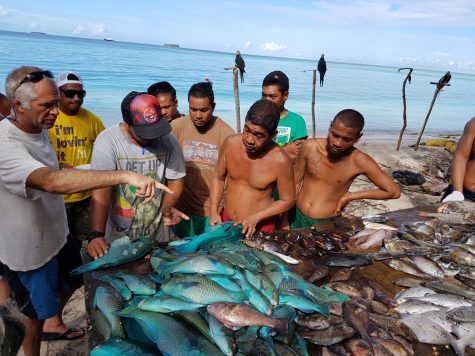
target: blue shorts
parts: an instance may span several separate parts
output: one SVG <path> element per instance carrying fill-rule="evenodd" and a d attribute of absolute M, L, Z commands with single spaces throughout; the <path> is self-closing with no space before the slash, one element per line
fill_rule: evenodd
<path fill-rule="evenodd" d="M 24 272 L 11 270 L 6 266 L 4 266 L 5 274 L 8 280 L 15 299 L 22 313 L 30 318 L 38 320 L 44 320 L 56 315 L 59 311 L 59 293 L 66 293 L 70 291 L 69 287 L 60 276 L 57 258 L 55 257 L 40 268 L 33 270 Z"/>

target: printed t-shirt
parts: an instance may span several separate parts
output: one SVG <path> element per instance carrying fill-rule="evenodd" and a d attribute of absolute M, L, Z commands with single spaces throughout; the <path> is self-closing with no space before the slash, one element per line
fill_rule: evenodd
<path fill-rule="evenodd" d="M 172 129 L 180 144 L 184 155 L 186 168 L 185 186 L 183 194 L 176 207 L 186 213 L 202 216 L 209 216 L 210 202 L 210 186 L 213 172 L 218 159 L 219 152 L 225 139 L 236 132 L 219 117 L 215 117 L 214 125 L 204 133 L 198 131 L 188 115 L 171 122 Z"/>
<path fill-rule="evenodd" d="M 93 144 L 100 132 L 104 131 L 104 126 L 99 117 L 86 109 L 81 107 L 77 115 L 71 116 L 67 115 L 60 110 L 54 125 L 48 132 L 59 163 L 66 163 L 74 167 L 82 165 L 89 164 L 91 160 Z M 92 195 L 89 191 L 65 195 L 64 197 L 65 203 L 71 203 L 80 201 L 86 199 Z"/>
<path fill-rule="evenodd" d="M 97 138 L 94 147 L 91 164 L 91 170 L 118 170 L 131 171 L 151 177 L 160 182 L 164 183 L 166 179 L 179 179 L 185 176 L 185 169 L 183 157 L 177 140 L 171 133 L 156 139 L 153 145 L 149 147 L 141 147 L 133 144 L 118 124 L 101 133 Z M 113 237 L 117 237 L 126 235 L 135 238 L 142 236 L 149 236 L 153 238 L 159 238 L 158 233 L 162 215 L 161 206 L 163 191 L 158 189 L 155 198 L 145 205 L 135 193 L 137 189 L 126 184 L 114 186 L 112 196 L 112 205 L 109 211 L 108 227 L 106 231 Z"/>
<path fill-rule="evenodd" d="M 58 162 L 46 130 L 36 134 L 29 134 L 19 129 L 7 119 L 0 121 L 0 224 L 1 228 L 0 249 L 0 261 L 14 271 L 28 271 L 40 268 L 53 258 L 65 244 L 68 229 L 63 196 L 27 187 L 26 182 L 29 175 L 35 170 L 46 167 L 53 169 L 58 169 Z"/>
<path fill-rule="evenodd" d="M 294 112 L 288 111 L 287 116 L 282 118 L 280 118 L 277 130 L 278 132 L 276 137 L 275 142 L 281 146 L 294 141 L 308 137 L 305 121 L 302 116 Z"/>

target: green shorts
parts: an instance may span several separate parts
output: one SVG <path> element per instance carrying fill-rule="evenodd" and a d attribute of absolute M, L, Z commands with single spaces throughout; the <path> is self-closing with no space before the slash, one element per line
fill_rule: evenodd
<path fill-rule="evenodd" d="M 306 216 L 296 207 L 295 207 L 290 210 L 288 214 L 288 218 L 290 225 L 290 229 L 295 229 L 309 227 L 319 224 L 331 222 L 335 220 L 334 217 L 319 219 L 310 218 Z"/>
<path fill-rule="evenodd" d="M 205 229 L 209 226 L 210 219 L 209 217 L 189 214 L 185 214 L 191 219 L 187 220 L 182 219 L 181 222 L 173 227 L 173 231 L 178 237 L 183 238 L 187 237 L 194 236 L 204 233 Z"/>

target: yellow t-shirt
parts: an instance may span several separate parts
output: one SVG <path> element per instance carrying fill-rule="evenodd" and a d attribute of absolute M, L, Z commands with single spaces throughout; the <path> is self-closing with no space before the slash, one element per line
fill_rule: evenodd
<path fill-rule="evenodd" d="M 68 116 L 60 110 L 54 125 L 48 132 L 50 138 L 58 159 L 59 163 L 66 163 L 74 167 L 91 163 L 92 148 L 95 141 L 100 132 L 104 130 L 104 126 L 99 117 L 84 108 L 80 108 L 79 114 L 72 116 Z M 90 191 L 65 195 L 64 197 L 65 203 L 70 203 L 80 201 L 87 198 L 91 195 Z"/>

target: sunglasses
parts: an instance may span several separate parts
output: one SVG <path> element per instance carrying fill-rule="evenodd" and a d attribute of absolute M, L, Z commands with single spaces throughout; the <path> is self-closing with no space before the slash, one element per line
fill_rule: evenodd
<path fill-rule="evenodd" d="M 61 92 L 68 98 L 74 98 L 76 94 L 80 99 L 83 99 L 86 95 L 86 91 L 84 90 L 62 90 L 61 88 Z"/>
<path fill-rule="evenodd" d="M 27 74 L 19 83 L 15 89 L 15 91 L 23 84 L 27 82 L 37 83 L 37 82 L 41 81 L 44 77 L 53 78 L 54 78 L 54 76 L 52 72 L 48 70 L 44 71 L 34 71 L 30 73 Z"/>

